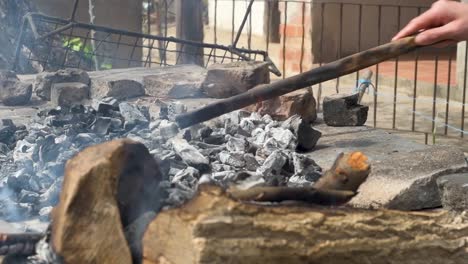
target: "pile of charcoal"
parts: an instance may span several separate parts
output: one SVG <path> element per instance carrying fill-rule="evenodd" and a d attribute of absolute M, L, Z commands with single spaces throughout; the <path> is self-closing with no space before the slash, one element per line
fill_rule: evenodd
<path fill-rule="evenodd" d="M 65 163 L 79 151 L 91 145 L 119 138 L 128 138 L 143 143 L 160 162 L 162 172 L 167 178 L 162 184 L 169 194 L 166 202 L 168 206 L 178 205 L 191 198 L 200 182 L 209 182 L 225 187 L 234 184 L 240 188 L 249 188 L 255 186 L 300 186 L 309 185 L 317 180 L 321 175 L 321 168 L 311 159 L 301 152 L 313 149 L 321 135 L 298 116 L 294 116 L 283 122 L 275 121 L 269 115 L 262 116 L 244 111 L 236 111 L 209 122 L 180 131 L 173 119 L 174 115 L 187 111 L 183 105 L 177 102 L 162 106 L 159 116 L 150 116 L 148 108 L 125 102 L 119 103 L 116 99 L 107 98 L 92 106 L 76 106 L 67 109 L 57 108 L 41 111 L 36 118 L 28 127 L 16 126 L 9 120 L 4 120 L 0 129 L 0 217 L 9 221 L 20 221 L 39 217 L 42 221 L 48 221 L 49 213 L 58 200 L 63 178 Z"/>

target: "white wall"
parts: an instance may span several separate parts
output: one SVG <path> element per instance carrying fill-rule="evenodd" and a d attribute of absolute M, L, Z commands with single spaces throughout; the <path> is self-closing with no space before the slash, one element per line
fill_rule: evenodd
<path fill-rule="evenodd" d="M 232 29 L 232 22 L 233 0 L 218 0 L 217 3 L 217 16 L 216 14 L 217 21 L 216 25 L 218 30 L 226 30 L 230 32 Z M 264 1 L 258 1 L 253 4 L 252 11 L 252 34 L 256 35 L 263 36 L 263 29 L 264 5 Z M 235 31 L 236 33 L 242 21 L 250 1 L 246 0 L 244 1 L 235 1 L 235 13 L 234 17 L 235 21 Z M 211 27 L 214 27 L 215 15 L 215 0 L 209 0 L 209 22 Z M 250 28 L 249 23 L 250 20 L 248 19 L 244 29 L 243 33 L 247 33 L 249 28 Z"/>

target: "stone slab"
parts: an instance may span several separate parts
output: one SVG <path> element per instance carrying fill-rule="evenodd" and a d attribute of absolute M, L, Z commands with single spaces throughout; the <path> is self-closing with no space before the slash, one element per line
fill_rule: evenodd
<path fill-rule="evenodd" d="M 120 96 L 111 95 L 115 97 L 133 97 L 147 95 L 163 98 L 170 98 L 168 97 L 179 98 L 192 97 L 200 94 L 201 84 L 206 76 L 206 69 L 195 65 L 178 65 L 178 66 L 143 68 L 114 69 L 110 70 L 91 72 L 89 73 L 91 80 L 91 94 L 92 98 L 102 98 L 108 96 L 109 91 L 108 86 L 109 82 L 113 82 L 125 80 L 134 85 L 133 92 L 125 93 Z"/>
<path fill-rule="evenodd" d="M 308 154 L 312 158 L 323 168 L 330 167 L 338 154 L 342 152 L 360 151 L 369 157 L 372 171 L 368 179 L 359 189 L 359 193 L 351 202 L 352 206 L 367 208 L 377 208 L 382 207 L 403 210 L 414 210 L 437 207 L 441 206 L 441 201 L 438 193 L 436 181 L 438 177 L 445 175 L 468 170 L 467 164 L 463 152 L 453 147 L 443 146 L 428 146 L 410 141 L 383 130 L 365 127 L 331 127 L 321 124 L 313 127 L 322 133 L 322 137 L 319 141 L 314 151 Z"/>

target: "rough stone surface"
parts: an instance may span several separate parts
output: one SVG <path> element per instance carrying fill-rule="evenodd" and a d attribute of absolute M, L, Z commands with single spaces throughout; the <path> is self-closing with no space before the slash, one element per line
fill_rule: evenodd
<path fill-rule="evenodd" d="M 59 83 L 70 83 L 77 82 L 82 83 L 86 85 L 90 85 L 90 78 L 87 72 L 80 69 L 63 69 L 56 72 L 50 72 L 38 74 L 34 86 L 34 91 L 38 97 L 44 100 L 49 101 L 51 98 L 51 90 L 53 85 Z"/>
<path fill-rule="evenodd" d="M 124 99 L 141 96 L 146 94 L 152 96 L 160 98 L 183 98 L 192 97 L 200 94 L 200 87 L 206 73 L 206 69 L 193 65 L 178 65 L 176 66 L 164 67 L 142 68 L 115 69 L 96 72 L 91 72 L 90 75 L 92 80 L 91 89 L 91 94 L 92 98 L 100 98 L 112 96 L 118 99 Z"/>
<path fill-rule="evenodd" d="M 263 62 L 233 62 L 235 63 L 221 64 L 215 64 L 210 66 L 205 80 L 202 87 L 204 93 L 213 98 L 225 98 L 245 92 L 258 85 L 261 84 L 269 83 L 270 81 L 268 64 Z"/>
<path fill-rule="evenodd" d="M 458 174 L 448 175 L 441 177 L 437 180 L 437 184 L 439 188 L 439 192 L 441 199 L 443 207 L 449 210 L 458 211 L 464 211 L 468 210 L 468 173 L 464 173 L 462 174 Z"/>
<path fill-rule="evenodd" d="M 146 212 L 159 210 L 162 194 L 158 192 L 158 186 L 162 178 L 158 165 L 144 145 L 128 140 L 118 140 L 87 148 L 67 163 L 63 188 L 58 206 L 54 209 L 52 231 L 52 243 L 57 254 L 63 257 L 65 262 L 70 263 L 132 263 L 132 256 L 122 230 Z"/>
<path fill-rule="evenodd" d="M 330 167 L 338 153 L 360 151 L 369 157 L 369 162 L 373 168 L 366 182 L 360 187 L 358 195 L 349 202 L 356 207 L 370 208 L 382 207 L 402 210 L 416 210 L 442 206 L 436 183 L 437 178 L 441 176 L 467 170 L 468 169 L 463 152 L 453 147 L 435 146 L 428 146 L 411 141 L 381 130 L 365 127 L 332 127 L 324 125 L 314 126 L 323 134 L 315 150 L 307 155 L 317 162 L 322 168 Z"/>
<path fill-rule="evenodd" d="M 295 115 L 299 115 L 302 119 L 306 121 L 311 122 L 315 121 L 317 117 L 316 105 L 316 101 L 314 97 L 310 92 L 301 90 L 294 92 L 272 99 L 266 101 L 260 102 L 254 105 L 247 107 L 246 109 L 253 112 L 257 112 L 262 115 L 268 115 L 272 117 L 277 120 L 285 120 Z"/>
<path fill-rule="evenodd" d="M 4 105 L 8 106 L 12 106 L 25 105 L 29 103 L 31 99 L 32 93 L 32 84 L 20 82 L 18 78 L 14 72 L 8 71 L 0 71 L 0 100 Z"/>
<path fill-rule="evenodd" d="M 89 92 L 90 90 L 88 85 L 78 82 L 71 83 L 57 83 L 52 85 L 51 92 L 51 101 L 53 105 L 58 106 L 66 107 L 70 107 L 74 105 L 78 105 L 83 104 L 83 102 L 89 98 Z"/>
<path fill-rule="evenodd" d="M 361 126 L 365 124 L 367 120 L 369 106 L 363 106 L 358 104 L 358 94 L 337 94 L 329 96 L 325 97 L 323 103 L 323 114 L 325 123 L 330 126 Z"/>
<path fill-rule="evenodd" d="M 180 66 L 168 67 L 152 74 L 144 77 L 144 85 L 147 95 L 154 96 L 160 98 L 169 98 L 174 99 L 191 98 L 203 96 L 201 88 L 203 82 L 206 76 L 206 69 L 195 65 L 182 65 Z"/>

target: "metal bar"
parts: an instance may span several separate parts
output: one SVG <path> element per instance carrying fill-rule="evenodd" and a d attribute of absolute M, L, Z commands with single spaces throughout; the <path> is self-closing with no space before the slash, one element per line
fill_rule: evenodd
<path fill-rule="evenodd" d="M 325 18 L 324 20 L 325 3 L 322 3 L 321 6 L 321 17 L 320 40 L 320 45 L 319 62 L 319 66 L 322 66 L 323 62 L 323 44 L 324 28 L 324 24 Z M 317 112 L 321 111 L 320 110 L 322 90 L 322 83 L 319 83 L 319 86 L 317 96 Z"/>
<path fill-rule="evenodd" d="M 128 67 L 132 66 L 131 65 L 132 60 L 133 62 L 133 58 L 136 47 L 138 43 L 139 38 L 135 38 L 135 43 L 134 43 L 130 57 L 130 59 L 128 61 Z"/>
<path fill-rule="evenodd" d="M 69 45 L 68 45 L 65 50 L 65 53 L 63 61 L 63 65 L 66 65 L 67 57 L 68 57 L 68 53 L 70 50 L 70 49 Z M 73 26 L 70 30 L 70 33 L 68 37 L 69 37 L 68 40 L 69 41 L 70 41 L 73 35 L 73 32 L 74 28 Z"/>
<path fill-rule="evenodd" d="M 74 3 L 72 11 L 70 18 L 70 21 L 73 21 L 71 22 L 75 21 L 77 11 L 79 2 L 79 0 L 75 0 Z"/>
<path fill-rule="evenodd" d="M 343 33 L 343 7 L 344 7 L 343 3 L 340 3 L 340 24 L 339 29 L 340 27 L 339 33 L 339 37 L 338 54 L 338 58 L 339 60 L 342 56 L 342 51 Z M 340 84 L 340 80 L 339 76 L 336 80 L 336 93 L 340 93 L 340 88 L 339 90 Z"/>
<path fill-rule="evenodd" d="M 254 2 L 254 0 L 250 0 L 250 2 L 247 9 L 243 19 L 239 28 L 235 39 L 232 45 L 235 47 L 237 46 L 239 40 L 244 28 L 248 18 L 251 12 L 252 6 Z"/>
<path fill-rule="evenodd" d="M 153 0 L 147 0 L 148 7 L 147 8 L 147 33 L 150 34 L 151 34 L 151 7 L 150 9 Z"/>
<path fill-rule="evenodd" d="M 12 71 L 15 71 L 19 70 L 17 69 L 19 62 L 21 51 L 22 44 L 24 40 L 24 30 L 26 29 L 27 17 L 23 18 L 23 23 L 20 29 L 19 35 L 16 47 L 15 54 L 15 60 L 12 67 Z"/>
<path fill-rule="evenodd" d="M 392 127 L 394 129 L 396 129 L 396 110 L 397 100 L 398 80 L 399 61 L 399 57 L 395 58 L 395 66 L 394 85 L 393 104 L 393 108 Z M 400 28 L 401 13 L 401 9 L 399 6 L 397 9 L 397 28 Z"/>
<path fill-rule="evenodd" d="M 415 63 L 414 80 L 413 95 L 412 114 L 412 131 L 415 131 L 416 109 L 416 105 L 417 99 L 416 101 L 417 95 L 417 91 L 418 75 L 419 57 L 419 52 L 417 49 L 416 54 Z"/>
<path fill-rule="evenodd" d="M 231 43 L 234 43 L 235 25 L 235 9 L 236 7 L 235 0 L 232 0 L 232 26 L 231 39 Z"/>
<path fill-rule="evenodd" d="M 213 25 L 214 31 L 214 44 L 217 44 L 217 20 L 218 4 L 218 0 L 214 0 L 214 27 Z M 214 49 L 214 61 L 216 64 L 216 57 L 217 59 L 216 53 L 216 49 Z"/>
<path fill-rule="evenodd" d="M 379 76 L 380 66 L 378 63 L 376 66 L 376 74 L 375 79 L 376 77 L 375 85 L 374 90 L 375 88 L 374 97 L 374 114 L 373 112 L 374 118 L 373 122 L 374 127 L 377 127 L 377 111 L 378 101 L 379 81 Z M 380 6 L 378 6 L 378 35 L 377 40 L 379 46 L 381 42 L 381 21 L 382 7 Z"/>
<path fill-rule="evenodd" d="M 282 52 L 283 60 L 283 79 L 287 78 L 286 77 L 286 51 L 287 33 L 287 26 L 288 14 L 287 16 L 288 8 L 288 2 L 284 2 L 284 16 L 283 35 L 283 48 Z"/>
<path fill-rule="evenodd" d="M 175 43 L 196 46 L 202 46 L 206 48 L 214 48 L 221 49 L 230 51 L 229 50 L 233 48 L 217 44 L 206 43 L 187 40 L 178 39 L 173 37 L 163 37 L 152 35 L 140 33 L 133 32 L 124 30 L 119 30 L 111 28 L 79 22 L 73 23 L 77 27 L 98 31 L 102 31 L 106 33 L 119 34 L 125 35 L 129 37 L 144 38 L 160 40 L 165 41 L 170 41 Z M 252 54 L 257 53 L 266 57 L 268 52 L 259 50 L 251 50 L 243 48 L 235 47 L 235 51 L 236 50 L 243 53 L 250 53 Z M 39 14 L 33 14 L 34 16 L 47 18 L 52 20 L 50 21 L 67 22 L 59 18 L 49 17 Z"/>
<path fill-rule="evenodd" d="M 268 4 L 266 6 L 268 9 L 267 23 L 266 44 L 266 51 L 269 52 L 270 38 L 270 27 L 271 19 L 270 4 Z M 266 2 L 268 3 L 268 1 Z"/>
<path fill-rule="evenodd" d="M 359 18 L 358 29 L 358 52 L 362 51 L 361 50 L 361 46 L 362 30 L 362 4 L 360 4 L 359 7 L 359 13 L 358 20 Z M 360 76 L 360 72 L 358 71 L 356 74 L 356 83 L 359 83 Z"/>
<path fill-rule="evenodd" d="M 436 54 L 435 61 L 435 70 L 434 77 L 433 96 L 432 115 L 432 128 L 431 133 L 434 133 L 435 128 L 436 124 L 435 125 L 436 113 L 436 109 L 437 105 L 436 104 L 437 94 L 437 90 L 438 72 L 439 60 L 439 56 L 440 55 Z"/>
<path fill-rule="evenodd" d="M 450 108 L 449 107 L 450 103 L 451 77 L 452 58 L 452 54 L 450 53 L 449 57 L 448 68 L 448 78 L 447 85 L 446 104 L 445 123 L 445 129 L 444 134 L 447 135 L 448 135 L 448 126 L 449 112 Z"/>
<path fill-rule="evenodd" d="M 248 39 L 247 48 L 250 49 L 251 49 L 252 43 L 252 11 L 250 11 L 249 14 L 249 22 L 248 35 Z"/>
<path fill-rule="evenodd" d="M 306 2 L 302 3 L 302 31 L 301 48 L 300 63 L 299 65 L 300 69 L 300 73 L 303 73 L 303 66 L 305 47 L 305 6 Z"/>
<path fill-rule="evenodd" d="M 467 74 L 466 72 L 468 68 L 468 42 L 465 42 L 466 47 L 465 48 L 465 59 L 464 68 L 465 74 L 464 72 L 463 89 L 462 109 L 462 115 L 461 130 L 462 130 L 461 134 L 461 138 L 464 138 L 465 118 L 465 108 L 466 100 L 467 80 Z"/>

